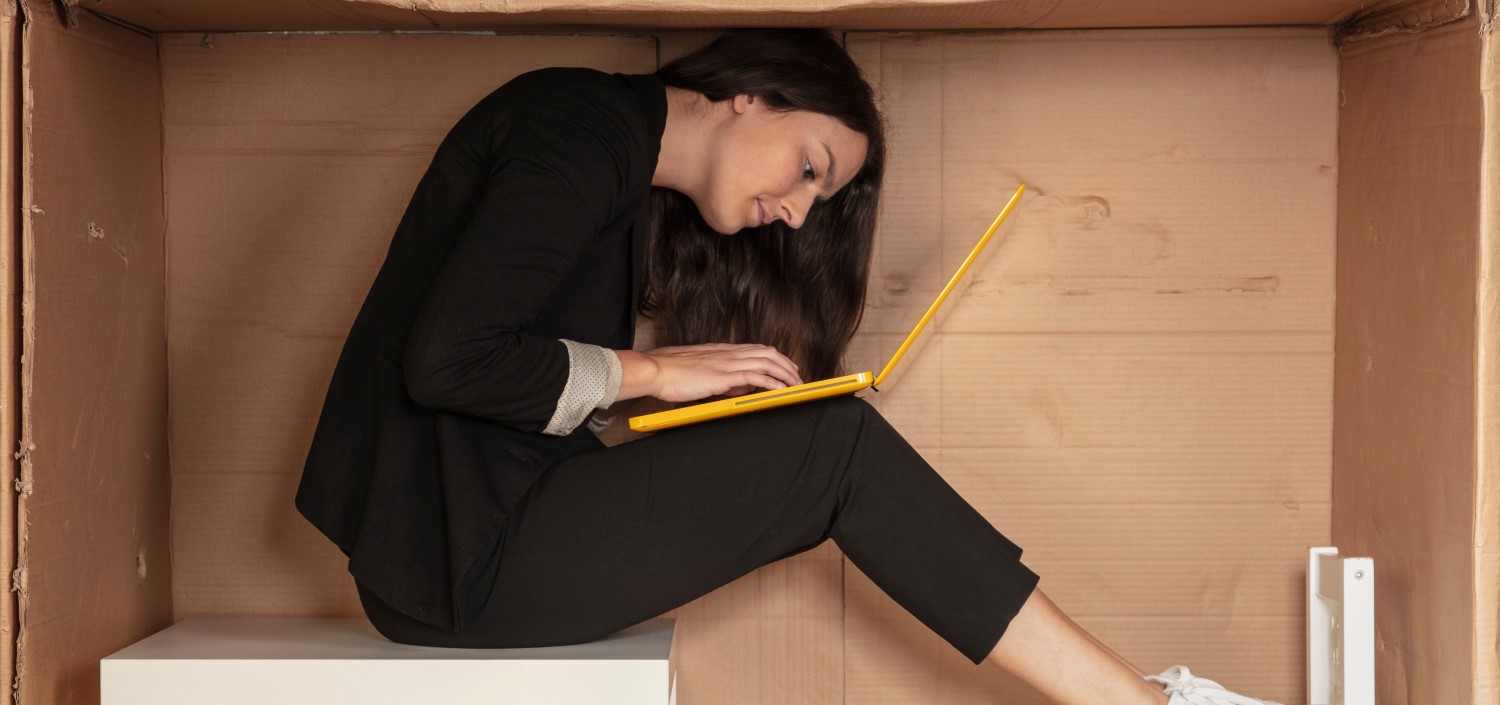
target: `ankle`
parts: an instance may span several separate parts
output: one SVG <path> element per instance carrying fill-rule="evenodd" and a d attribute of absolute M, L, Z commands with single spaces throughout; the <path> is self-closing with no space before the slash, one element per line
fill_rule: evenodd
<path fill-rule="evenodd" d="M 1143 679 L 1138 685 L 1132 688 L 1127 688 L 1128 692 L 1122 692 L 1119 683 L 1115 683 L 1111 691 L 1095 690 L 1086 694 L 1074 693 L 1076 699 L 1068 702 L 1087 703 L 1101 705 L 1117 705 L 1128 702 L 1132 705 L 1167 705 L 1170 699 L 1165 690 L 1158 685 Z"/>

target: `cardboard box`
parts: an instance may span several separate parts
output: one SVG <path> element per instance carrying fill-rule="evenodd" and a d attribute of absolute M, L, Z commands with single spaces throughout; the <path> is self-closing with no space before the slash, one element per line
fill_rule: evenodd
<path fill-rule="evenodd" d="M 1377 689 L 1382 705 L 1497 703 L 1497 598 L 1500 218 L 1494 3 L 1310 1 L 1093 3 L 1084 0 L 860 3 L 852 0 L 680 2 L 226 0 L 25 0 L 0 14 L 0 155 L 6 253 L 3 439 L 16 449 L 3 554 L 12 589 L 0 659 L 21 704 L 96 702 L 99 658 L 188 616 L 362 615 L 342 554 L 295 513 L 291 500 L 334 360 L 412 190 L 450 124 L 482 95 L 527 68 L 565 64 L 644 73 L 734 24 L 834 27 L 880 89 L 893 132 L 870 308 L 850 364 L 883 359 L 1018 180 L 1031 186 L 998 251 L 899 385 L 875 399 L 882 411 L 967 499 L 1024 548 L 1046 591 L 1081 624 L 1150 672 L 1178 662 L 1250 695 L 1304 703 L 1303 570 L 1308 545 L 1334 545 L 1377 564 Z M 883 594 L 830 543 L 759 570 L 677 609 L 682 703 L 1038 703 L 1040 698 L 992 666 L 974 667 Z"/>

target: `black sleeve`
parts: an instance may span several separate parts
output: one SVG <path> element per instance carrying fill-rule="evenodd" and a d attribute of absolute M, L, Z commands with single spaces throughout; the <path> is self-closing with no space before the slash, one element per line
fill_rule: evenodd
<path fill-rule="evenodd" d="M 527 431 L 541 432 L 553 415 L 570 371 L 567 349 L 560 340 L 527 332 L 537 313 L 596 234 L 608 224 L 625 187 L 631 118 L 617 98 L 585 90 L 560 90 L 520 108 L 502 125 L 490 129 L 492 168 L 476 210 L 427 293 L 408 336 L 404 352 L 406 384 L 413 400 L 421 405 L 471 415 Z"/>

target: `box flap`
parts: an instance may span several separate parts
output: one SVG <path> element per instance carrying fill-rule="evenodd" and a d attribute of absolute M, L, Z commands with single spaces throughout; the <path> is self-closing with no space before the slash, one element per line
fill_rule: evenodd
<path fill-rule="evenodd" d="M 26 6 L 19 91 L 22 98 L 21 270 L 23 279 L 22 476 L 19 484 L 16 654 L 18 702 L 82 702 L 97 698 L 99 658 L 171 623 L 171 570 L 168 539 L 169 513 L 163 251 L 160 88 L 155 39 L 94 16 L 82 16 L 76 28 L 65 28 L 51 6 L 35 2 Z"/>
<path fill-rule="evenodd" d="M 852 29 L 928 29 L 1065 28 L 1335 24 L 1348 20 L 1373 3 L 1356 0 L 1260 0 L 1256 2 L 1203 2 L 1199 0 L 1136 0 L 1103 4 L 1094 0 L 667 0 L 257 0 L 253 2 L 206 2 L 202 0 L 112 0 L 102 5 L 87 3 L 80 5 L 161 32 L 211 30 L 340 30 L 447 29 L 486 30 L 524 26 L 571 25 L 630 27 L 824 26 Z"/>
<path fill-rule="evenodd" d="M 1481 276 L 1485 253 L 1496 254 L 1493 217 L 1495 191 L 1493 91 L 1483 89 L 1481 69 L 1496 60 L 1481 49 L 1491 40 L 1473 15 L 1457 22 L 1435 24 L 1423 31 L 1394 33 L 1342 44 L 1339 222 L 1332 544 L 1344 555 L 1373 557 L 1375 569 L 1376 692 L 1396 695 L 1400 702 L 1478 705 L 1494 702 L 1495 631 L 1494 420 L 1494 354 L 1495 288 Z"/>

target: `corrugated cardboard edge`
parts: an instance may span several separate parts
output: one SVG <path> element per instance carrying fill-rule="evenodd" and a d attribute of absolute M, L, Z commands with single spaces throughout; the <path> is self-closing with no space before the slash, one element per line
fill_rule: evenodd
<path fill-rule="evenodd" d="M 26 519 L 27 501 L 32 492 L 33 468 L 31 453 L 34 449 L 30 403 L 34 366 L 36 282 L 31 180 L 32 168 L 32 103 L 30 87 L 28 32 L 30 28 L 29 8 L 22 2 L 7 1 L 11 26 L 19 16 L 19 31 L 12 35 L 19 39 L 19 70 L 17 76 L 18 111 L 6 110 L 7 116 L 20 115 L 17 161 L 20 169 L 19 238 L 20 264 L 19 268 L 20 306 L 19 422 L 14 485 L 15 545 L 14 564 L 10 573 L 10 590 L 16 593 L 13 618 L 9 622 L 14 625 L 13 659 L 5 659 L 10 669 L 14 702 L 21 703 L 25 671 L 25 645 L 27 609 L 29 605 L 27 586 L 29 524 Z M 5 51 L 8 63 L 13 52 Z M 11 98 L 11 91 L 6 91 L 6 99 Z M 6 326 L 8 332 L 15 326 Z"/>
<path fill-rule="evenodd" d="M 990 4 L 993 0 L 668 0 L 506 0 L 354 0 L 421 11 L 507 14 L 521 12 L 548 11 L 560 12 L 583 11 L 607 7 L 611 12 L 659 12 L 665 10 L 688 12 L 720 12 L 749 11 L 773 13 L 784 12 L 808 12 L 886 7 L 909 7 L 913 6 L 956 7 Z"/>
<path fill-rule="evenodd" d="M 1254 2 L 1212 3 L 1195 0 L 1102 3 L 1095 0 L 717 0 L 342 0 L 261 0 L 238 2 L 192 0 L 96 1 L 78 5 L 85 13 L 101 12 L 156 32 L 319 30 L 477 30 L 534 26 L 602 26 L 658 29 L 695 27 L 762 26 L 769 23 L 849 29 L 913 30 L 917 29 L 1092 28 L 1195 26 L 1337 25 L 1380 1 L 1367 0 L 1258 0 Z"/>
<path fill-rule="evenodd" d="M 1485 0 L 1481 12 L 1481 96 L 1484 127 L 1480 203 L 1475 302 L 1476 327 L 1475 412 L 1476 465 L 1473 549 L 1474 553 L 1473 612 L 1475 616 L 1473 682 L 1475 704 L 1500 702 L 1500 94 L 1500 52 L 1494 31 L 1497 0 Z"/>
<path fill-rule="evenodd" d="M 7 0 L 0 8 L 0 213 L 6 214 L 0 223 L 0 252 L 4 253 L 4 283 L 0 293 L 0 372 L 4 397 L 0 397 L 0 447 L 14 448 L 17 441 L 19 370 L 17 354 L 19 270 L 12 264 L 18 260 L 19 212 L 17 208 L 18 163 L 16 152 L 19 141 L 17 130 L 18 102 L 18 15 L 15 0 Z M 0 640 L 0 682 L 12 683 L 15 675 L 15 644 L 16 602 L 8 597 L 0 602 L 0 627 L 5 634 Z M 9 575 L 16 566 L 16 535 L 8 529 L 0 533 L 0 575 Z M 14 526 L 16 497 L 8 492 L 0 495 L 0 523 L 7 527 Z M 0 486 L 11 486 L 17 475 L 16 462 L 8 462 L 0 472 Z"/>
<path fill-rule="evenodd" d="M 1335 35 L 1338 42 L 1360 40 L 1400 33 L 1418 32 L 1464 19 L 1474 11 L 1474 0 L 1413 0 L 1409 2 L 1388 3 L 1373 9 L 1362 12 L 1338 26 Z"/>
<path fill-rule="evenodd" d="M 790 13 L 838 13 L 887 10 L 930 10 L 936 13 L 962 13 L 981 16 L 1002 6 L 1024 5 L 1026 0 L 345 0 L 352 2 L 383 5 L 421 13 L 479 13 L 502 15 L 544 12 L 551 13 L 595 12 L 652 14 L 663 13 L 750 13 L 772 15 Z M 1337 23 L 1361 11 L 1353 6 L 1370 3 L 1340 3 L 1326 10 L 1333 16 L 1318 16 L 1319 23 Z M 1062 0 L 1030 2 L 1030 8 L 1038 19 L 1047 18 L 1069 3 Z M 1160 26 L 1160 22 L 1142 20 L 1129 26 Z M 1151 9 L 1159 16 L 1163 8 L 1161 2 Z M 1099 10 L 1100 3 L 1092 3 L 1091 10 Z M 1184 1 L 1179 7 L 1193 5 Z M 1075 9 L 1084 3 L 1072 3 Z M 61 0 L 70 4 L 78 0 Z"/>

